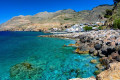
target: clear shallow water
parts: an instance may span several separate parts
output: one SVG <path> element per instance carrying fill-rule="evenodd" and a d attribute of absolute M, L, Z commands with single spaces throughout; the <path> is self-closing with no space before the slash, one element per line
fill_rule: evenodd
<path fill-rule="evenodd" d="M 24 62 L 30 63 L 33 67 L 39 67 L 43 70 L 41 71 L 32 72 L 35 74 L 29 76 L 33 77 L 28 79 L 26 78 L 26 74 L 24 72 L 19 74 L 16 75 L 18 76 L 14 79 L 16 80 L 67 80 L 71 78 L 80 77 L 84 77 L 84 78 L 92 76 L 94 76 L 93 72 L 98 69 L 95 68 L 95 64 L 88 63 L 93 59 L 97 59 L 96 57 L 92 57 L 88 55 L 81 55 L 73 53 L 73 49 L 74 50 L 76 49 L 72 47 L 63 47 L 64 43 L 65 44 L 75 43 L 75 41 L 71 40 L 60 39 L 56 38 L 49 38 L 37 37 L 37 35 L 46 35 L 46 34 L 39 32 L 0 32 L 0 80 L 10 80 L 9 74 L 10 72 L 10 68 L 16 64 L 18 64 Z M 24 74 L 24 78 L 23 76 Z M 20 77 L 21 76 L 23 77 Z"/>

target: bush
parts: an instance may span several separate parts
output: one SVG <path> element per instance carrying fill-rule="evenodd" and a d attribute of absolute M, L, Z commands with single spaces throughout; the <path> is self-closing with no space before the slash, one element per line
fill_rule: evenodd
<path fill-rule="evenodd" d="M 64 18 L 64 20 L 69 20 L 73 18 L 71 18 Z"/>
<path fill-rule="evenodd" d="M 89 31 L 92 30 L 92 27 L 86 26 L 84 28 L 85 31 Z"/>
<path fill-rule="evenodd" d="M 98 29 L 101 30 L 104 28 L 101 26 L 99 26 Z"/>
<path fill-rule="evenodd" d="M 120 19 L 116 19 L 115 21 L 114 19 L 113 27 L 116 29 L 120 29 Z"/>
<path fill-rule="evenodd" d="M 112 10 L 108 9 L 106 9 L 106 14 L 104 16 L 105 18 L 109 18 L 112 14 Z"/>

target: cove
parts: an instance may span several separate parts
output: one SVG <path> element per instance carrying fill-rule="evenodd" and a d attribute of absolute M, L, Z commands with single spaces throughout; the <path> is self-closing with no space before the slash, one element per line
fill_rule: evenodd
<path fill-rule="evenodd" d="M 93 64 L 89 62 L 93 59 L 98 59 L 97 57 L 93 57 L 89 55 L 80 55 L 73 52 L 76 49 L 73 47 L 63 47 L 64 44 L 69 45 L 67 44 L 74 43 L 76 42 L 73 40 L 64 39 L 52 38 L 36 37 L 39 35 L 47 35 L 46 33 L 38 32 L 0 32 L 0 80 L 41 80 L 67 80 L 73 78 L 79 77 L 84 78 L 90 77 L 96 75 L 93 74 L 95 70 L 97 70 L 98 69 L 94 66 L 97 64 Z M 33 70 L 29 70 L 31 71 L 31 74 L 20 71 L 20 70 L 22 66 L 23 65 L 18 65 L 23 63 L 26 63 L 30 64 Z M 11 67 L 15 66 L 17 64 L 18 70 L 15 70 L 17 69 L 11 71 Z M 10 73 L 14 74 L 15 72 L 16 76 L 15 74 L 12 79 L 10 76 Z M 20 66 L 20 68 L 18 67 Z"/>

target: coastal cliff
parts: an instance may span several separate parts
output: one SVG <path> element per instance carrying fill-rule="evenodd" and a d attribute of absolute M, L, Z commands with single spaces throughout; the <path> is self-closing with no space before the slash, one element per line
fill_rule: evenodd
<path fill-rule="evenodd" d="M 0 25 L 0 31 L 42 31 L 40 30 L 44 31 L 49 30 L 51 28 L 59 28 L 67 26 L 70 26 L 74 24 L 81 23 L 90 23 L 100 21 L 105 21 L 106 19 L 105 17 L 104 19 L 105 10 L 107 9 L 111 9 L 114 7 L 110 5 L 101 5 L 97 7 L 96 7 L 91 10 L 86 10 L 78 12 L 75 11 L 71 9 L 56 11 L 58 12 L 41 12 L 36 14 L 32 16 L 31 15 L 25 16 L 22 15 L 14 17 L 6 22 Z"/>

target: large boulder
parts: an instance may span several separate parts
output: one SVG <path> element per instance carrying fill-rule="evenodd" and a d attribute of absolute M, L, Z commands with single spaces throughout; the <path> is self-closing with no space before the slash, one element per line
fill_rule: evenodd
<path fill-rule="evenodd" d="M 97 80 L 120 80 L 120 61 L 119 63 L 117 62 L 113 63 L 111 63 L 109 69 L 106 70 L 102 72 L 98 75 L 97 76 Z"/>
<path fill-rule="evenodd" d="M 102 47 L 102 45 L 97 43 L 97 44 L 94 45 L 94 47 L 96 50 L 100 50 Z"/>

